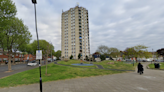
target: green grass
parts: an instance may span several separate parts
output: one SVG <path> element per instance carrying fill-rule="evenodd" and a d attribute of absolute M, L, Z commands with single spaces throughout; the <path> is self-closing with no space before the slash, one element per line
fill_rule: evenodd
<path fill-rule="evenodd" d="M 135 68 L 137 65 L 137 64 L 136 62 L 133 67 L 133 64 L 129 64 L 121 61 L 114 61 L 104 60 L 106 61 L 98 62 L 94 62 L 94 64 L 102 65 L 104 68 L 115 69 L 128 70 L 135 70 Z M 114 62 L 114 64 L 109 64 L 109 62 Z"/>
<path fill-rule="evenodd" d="M 60 64 L 66 65 L 75 66 L 70 64 L 74 64 L 81 63 L 81 62 L 85 64 L 90 64 L 90 62 L 86 62 L 78 60 L 68 60 L 70 61 L 65 62 L 67 61 L 61 61 L 57 63 Z M 91 66 L 77 66 L 80 67 L 84 67 L 97 68 L 97 66 L 95 65 Z"/>
<path fill-rule="evenodd" d="M 42 66 L 42 80 L 43 82 L 59 80 L 75 78 L 82 77 L 86 77 L 102 75 L 113 74 L 126 72 L 128 71 L 114 71 L 110 70 L 96 69 L 82 68 L 66 66 L 56 65 L 53 63 L 49 63 L 48 66 L 47 71 L 48 75 L 45 75 L 46 67 L 47 66 Z M 26 84 L 25 85 L 29 84 L 38 83 L 39 83 L 39 68 L 35 68 L 35 69 L 28 70 L 23 72 L 12 75 L 4 78 L 0 79 L 0 87 L 9 87 L 14 86 Z M 131 65 L 133 64 L 127 64 L 115 61 L 115 64 L 111 65 L 105 64 L 108 62 L 112 62 L 110 61 L 104 61 L 100 62 L 94 62 L 94 64 L 99 64 L 106 68 L 121 69 L 133 70 L 135 68 Z M 73 61 L 63 62 L 62 61 L 59 63 L 64 64 L 69 64 L 78 62 L 80 61 L 74 60 Z"/>
<path fill-rule="evenodd" d="M 164 69 L 164 62 L 160 62 L 160 69 Z M 154 64 L 153 62 L 152 64 L 147 65 L 150 67 L 148 68 L 155 69 Z"/>

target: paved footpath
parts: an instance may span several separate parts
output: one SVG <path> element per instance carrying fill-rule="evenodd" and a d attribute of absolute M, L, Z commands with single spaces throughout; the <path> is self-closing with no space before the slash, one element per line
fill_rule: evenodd
<path fill-rule="evenodd" d="M 109 75 L 100 76 L 83 78 L 70 79 L 57 81 L 47 82 L 43 83 L 43 92 L 164 92 L 164 71 L 160 70 L 156 70 L 146 69 L 146 65 L 149 63 L 144 63 L 144 73 L 142 76 L 135 72 L 124 73 Z M 14 87 L 4 88 L 0 88 L 0 92 L 40 92 L 39 87 L 39 83 L 37 84 L 25 85 Z"/>

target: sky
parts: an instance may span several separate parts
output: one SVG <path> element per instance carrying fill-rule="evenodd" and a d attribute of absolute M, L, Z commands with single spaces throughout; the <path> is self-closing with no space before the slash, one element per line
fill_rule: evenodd
<path fill-rule="evenodd" d="M 164 0 L 37 0 L 36 8 L 37 12 L 37 23 L 38 29 L 39 39 L 43 39 L 53 44 L 56 50 L 54 51 L 61 50 L 61 18 L 62 10 L 66 11 L 74 7 L 79 3 L 79 6 L 85 7 L 89 13 L 89 18 L 90 50 L 91 54 L 95 52 L 100 45 L 104 45 L 109 47 L 114 47 L 120 50 L 124 50 L 128 47 L 139 45 L 144 45 L 148 47 L 148 51 L 155 51 L 158 49 L 164 48 Z M 28 26 L 29 30 L 33 36 L 31 42 L 37 39 L 36 35 L 35 24 L 34 6 L 30 0 L 13 0 L 17 8 L 17 14 L 16 16 L 24 21 L 24 24 Z"/>

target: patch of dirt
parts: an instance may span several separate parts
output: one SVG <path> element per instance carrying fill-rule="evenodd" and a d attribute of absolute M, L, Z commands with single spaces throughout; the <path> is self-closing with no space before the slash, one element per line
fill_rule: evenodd
<path fill-rule="evenodd" d="M 12 70 L 10 71 L 5 71 L 5 73 L 9 73 L 14 71 Z"/>
<path fill-rule="evenodd" d="M 44 74 L 47 76 L 51 76 L 51 74 Z"/>

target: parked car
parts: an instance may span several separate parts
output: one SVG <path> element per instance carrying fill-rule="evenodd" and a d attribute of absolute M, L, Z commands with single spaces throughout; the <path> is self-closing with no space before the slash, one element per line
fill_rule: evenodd
<path fill-rule="evenodd" d="M 164 60 L 155 60 L 155 62 L 164 62 Z"/>
<path fill-rule="evenodd" d="M 128 61 L 132 61 L 133 60 L 127 59 L 126 58 L 127 63 Z"/>
<path fill-rule="evenodd" d="M 7 61 L 6 59 L 5 64 L 8 64 L 8 60 Z M 11 64 L 13 62 L 11 59 Z"/>
<path fill-rule="evenodd" d="M 5 64 L 8 64 L 8 61 L 6 59 Z"/>
<path fill-rule="evenodd" d="M 136 60 L 139 62 L 143 62 L 143 60 Z"/>
<path fill-rule="evenodd" d="M 147 62 L 147 60 L 143 60 L 143 62 Z"/>
<path fill-rule="evenodd" d="M 153 60 L 150 59 L 146 59 L 147 62 L 151 62 Z"/>
<path fill-rule="evenodd" d="M 109 56 L 110 60 L 114 60 L 111 56 L 110 58 Z"/>
<path fill-rule="evenodd" d="M 29 66 L 36 66 L 37 65 L 36 61 L 32 61 L 27 64 Z"/>
<path fill-rule="evenodd" d="M 30 62 L 28 61 L 30 60 L 25 60 L 26 63 Z"/>

